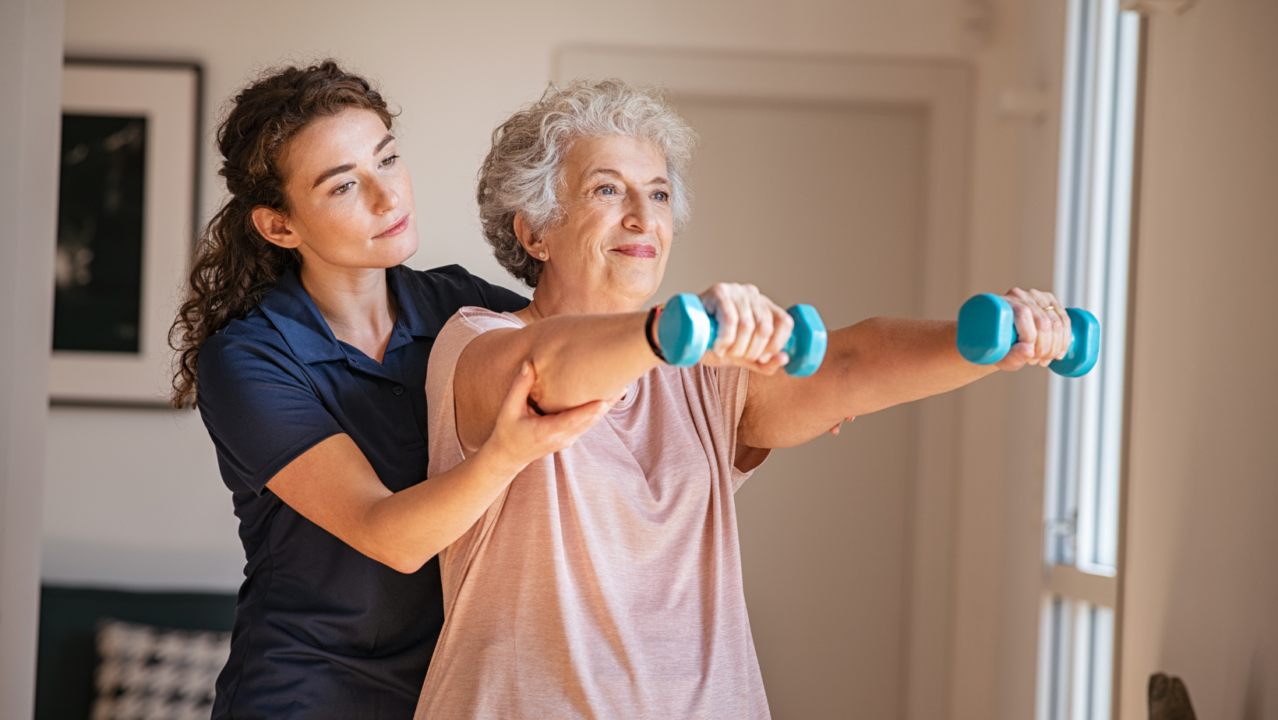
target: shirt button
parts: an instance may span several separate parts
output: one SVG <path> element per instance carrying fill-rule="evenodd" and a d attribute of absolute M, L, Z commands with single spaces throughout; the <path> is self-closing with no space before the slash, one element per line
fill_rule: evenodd
<path fill-rule="evenodd" d="M 393 395 L 399 396 L 404 393 L 404 387 L 401 385 L 395 385 L 392 389 Z"/>

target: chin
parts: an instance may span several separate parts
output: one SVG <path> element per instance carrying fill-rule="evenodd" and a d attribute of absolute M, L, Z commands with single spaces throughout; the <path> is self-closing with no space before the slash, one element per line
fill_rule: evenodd
<path fill-rule="evenodd" d="M 419 247 L 419 240 L 414 232 L 411 238 L 396 238 L 397 242 L 392 246 L 387 248 L 385 253 L 379 253 L 386 262 L 382 267 L 393 267 L 404 263 L 415 254 Z M 404 233 L 405 236 L 410 233 Z"/>

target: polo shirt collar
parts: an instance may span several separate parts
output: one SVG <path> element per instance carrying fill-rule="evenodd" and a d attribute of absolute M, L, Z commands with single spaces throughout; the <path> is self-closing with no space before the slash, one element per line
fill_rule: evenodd
<path fill-rule="evenodd" d="M 436 337 L 448 318 L 441 318 L 437 313 L 423 314 L 421 304 L 409 286 L 414 284 L 406 278 L 413 271 L 405 266 L 400 265 L 387 270 L 388 287 L 397 300 L 397 313 L 396 330 L 403 328 L 411 337 Z"/>
<path fill-rule="evenodd" d="M 298 358 L 308 364 L 349 359 L 349 354 L 335 337 L 313 301 L 303 286 L 294 268 L 289 267 L 282 273 L 274 289 L 264 298 L 259 307 L 279 331 Z M 413 337 L 435 337 L 443 326 L 439 317 L 423 315 L 412 294 L 405 286 L 402 275 L 412 271 L 401 265 L 387 269 L 386 275 L 389 288 L 397 300 L 397 319 L 385 352 L 388 353 L 411 342 Z"/>
<path fill-rule="evenodd" d="M 307 364 L 345 359 L 347 354 L 335 337 L 302 284 L 294 268 L 290 267 L 281 274 L 276 285 L 261 302 L 259 307 L 281 334 L 299 360 Z"/>

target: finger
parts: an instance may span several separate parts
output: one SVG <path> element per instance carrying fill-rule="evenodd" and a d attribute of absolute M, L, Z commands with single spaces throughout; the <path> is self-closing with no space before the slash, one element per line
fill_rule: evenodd
<path fill-rule="evenodd" d="M 1068 314 L 1059 299 L 1052 293 L 1042 292 L 1044 304 L 1052 309 L 1048 314 L 1052 316 L 1053 324 L 1053 329 L 1056 336 L 1056 340 L 1051 360 L 1062 359 L 1067 352 L 1072 338 L 1070 331 L 1070 322 Z"/>
<path fill-rule="evenodd" d="M 771 308 L 772 304 L 763 297 L 754 286 L 747 286 L 749 290 L 749 297 L 752 313 L 756 320 L 755 330 L 747 349 L 747 358 L 755 359 L 762 363 L 768 363 L 776 353 L 765 353 L 766 349 L 772 341 L 775 330 L 774 315 Z"/>
<path fill-rule="evenodd" d="M 1026 343 L 1022 343 L 1018 342 L 1012 346 L 1007 355 L 995 365 L 1001 370 L 1008 371 L 1015 371 L 1020 369 L 1033 360 L 1033 345 Z"/>
<path fill-rule="evenodd" d="M 515 377 L 499 411 L 499 418 L 516 418 L 529 414 L 534 414 L 528 404 L 528 400 L 536 379 L 535 371 L 532 367 L 530 362 L 524 361 Z"/>
<path fill-rule="evenodd" d="M 1054 313 L 1041 309 L 1036 312 L 1036 319 L 1039 324 L 1040 341 L 1036 344 L 1037 358 L 1037 364 L 1044 367 L 1053 360 L 1056 349 L 1057 336 Z"/>
<path fill-rule="evenodd" d="M 1023 303 L 1014 305 L 1014 325 L 1017 332 L 1017 345 L 1025 345 L 1031 349 L 1035 347 L 1038 340 L 1038 331 L 1033 311 L 1030 306 L 1032 304 L 1027 301 Z"/>
<path fill-rule="evenodd" d="M 717 336 L 712 348 L 721 358 L 727 350 L 736 340 L 738 329 L 739 314 L 736 306 L 732 299 L 729 287 L 724 284 L 717 284 L 711 289 L 714 293 L 715 307 L 713 311 L 707 308 L 707 312 L 713 312 L 718 322 L 718 329 Z"/>
<path fill-rule="evenodd" d="M 1047 366 L 1056 358 L 1060 351 L 1061 344 L 1059 310 L 1054 297 L 1051 293 L 1034 289 L 1029 292 L 1034 300 L 1034 305 L 1041 310 L 1045 324 L 1040 326 L 1040 331 L 1043 335 L 1043 341 L 1038 344 L 1041 351 L 1036 363 L 1041 366 Z"/>
<path fill-rule="evenodd" d="M 1063 343 L 1063 347 L 1058 359 L 1063 359 L 1068 352 L 1073 340 L 1072 321 L 1068 312 L 1064 308 L 1060 308 L 1060 313 L 1063 323 L 1062 327 Z"/>
<path fill-rule="evenodd" d="M 1032 345 L 1032 364 L 1041 365 L 1041 361 L 1046 355 L 1053 340 L 1050 322 L 1047 317 L 1047 313 L 1032 299 L 1024 306 L 1030 317 L 1030 323 L 1034 329 L 1033 341 L 1022 334 L 1019 339 Z"/>
<path fill-rule="evenodd" d="M 590 429 L 611 409 L 612 404 L 604 400 L 597 400 L 538 419 L 538 422 L 543 423 L 547 432 L 570 436 L 574 439 Z"/>
<path fill-rule="evenodd" d="M 769 301 L 769 309 L 772 314 L 774 330 L 772 338 L 764 350 L 765 354 L 774 356 L 781 352 L 792 335 L 794 327 L 794 319 L 784 310 Z"/>
<path fill-rule="evenodd" d="M 773 375 L 782 368 L 789 362 L 789 356 L 783 352 L 772 357 L 769 361 L 765 362 L 754 361 L 748 366 L 752 371 L 767 375 Z"/>
<path fill-rule="evenodd" d="M 601 400 L 588 403 L 554 414 L 531 419 L 535 426 L 535 434 L 539 439 L 539 448 L 542 456 L 562 450 L 572 445 L 583 435 L 596 425 L 611 407 L 610 403 Z"/>
<path fill-rule="evenodd" d="M 738 315 L 736 336 L 726 353 L 735 358 L 746 358 L 756 327 L 756 320 L 750 303 L 743 298 L 744 292 L 739 290 L 735 298 Z"/>
<path fill-rule="evenodd" d="M 1066 353 L 1068 349 L 1070 338 L 1068 319 L 1067 313 L 1058 305 L 1053 305 L 1053 326 L 1057 341 L 1056 346 L 1056 351 L 1049 359 L 1049 363 L 1063 357 Z"/>
<path fill-rule="evenodd" d="M 831 427 L 829 431 L 831 435 L 837 436 L 840 430 L 842 422 L 840 422 Z"/>

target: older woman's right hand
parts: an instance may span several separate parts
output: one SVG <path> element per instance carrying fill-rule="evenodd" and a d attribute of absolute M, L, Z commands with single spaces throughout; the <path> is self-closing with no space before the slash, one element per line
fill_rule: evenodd
<path fill-rule="evenodd" d="M 759 292 L 756 286 L 749 284 L 718 283 L 699 296 L 707 312 L 715 316 L 718 326 L 716 342 L 702 360 L 702 364 L 739 366 L 770 375 L 785 365 L 790 360 L 782 349 L 792 333 L 794 322 L 788 313 Z"/>

